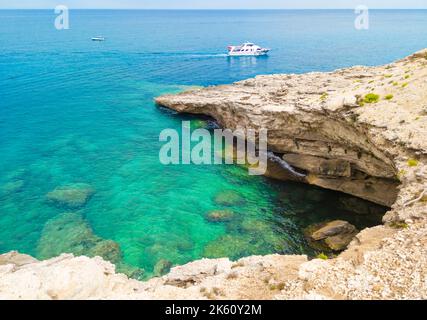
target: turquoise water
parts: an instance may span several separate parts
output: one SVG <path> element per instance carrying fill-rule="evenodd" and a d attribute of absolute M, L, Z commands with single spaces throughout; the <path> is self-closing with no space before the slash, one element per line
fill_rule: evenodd
<path fill-rule="evenodd" d="M 355 200 L 340 194 L 291 183 L 280 183 L 261 177 L 248 176 L 245 169 L 235 166 L 163 166 L 158 162 L 159 132 L 165 128 L 180 128 L 183 117 L 155 107 L 153 98 L 164 93 L 177 92 L 189 86 L 228 83 L 259 74 L 327 70 L 358 64 L 372 65 L 386 63 L 427 46 L 427 11 L 375 11 L 371 13 L 371 30 L 360 32 L 353 28 L 354 14 L 347 11 L 71 11 L 70 30 L 58 31 L 53 27 L 55 16 L 52 11 L 0 11 L 0 253 L 15 249 L 43 259 L 63 252 L 93 255 L 100 254 L 116 263 L 129 274 L 136 268 L 145 269 L 145 277 L 151 277 L 164 264 L 181 264 L 198 258 L 228 256 L 234 259 L 250 254 L 287 253 L 316 253 L 308 247 L 301 230 L 311 223 L 333 218 L 344 218 L 362 227 L 380 222 L 379 215 L 362 216 L 351 213 L 348 204 Z M 225 46 L 246 41 L 253 41 L 274 49 L 268 58 L 227 58 L 224 54 Z M 77 206 L 49 200 L 49 193 L 59 187 L 76 188 L 76 184 L 85 184 L 90 191 Z M 212 222 L 205 218 L 211 210 L 230 210 L 233 216 L 226 222 Z M 89 41 L 95 35 L 107 36 L 107 41 L 100 43 Z M 217 195 L 234 199 L 231 204 L 220 201 Z"/>

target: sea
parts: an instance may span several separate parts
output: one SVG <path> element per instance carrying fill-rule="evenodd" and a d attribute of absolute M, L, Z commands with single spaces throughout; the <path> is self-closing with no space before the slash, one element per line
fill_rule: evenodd
<path fill-rule="evenodd" d="M 182 121 L 190 121 L 195 127 L 204 125 L 204 120 L 194 116 L 180 115 L 155 105 L 154 98 L 163 94 L 179 92 L 192 87 L 226 84 L 263 74 L 329 71 L 355 65 L 382 65 L 404 57 L 427 46 L 427 10 L 370 10 L 369 29 L 355 29 L 356 14 L 351 10 L 180 10 L 173 11 L 139 10 L 69 10 L 69 29 L 56 29 L 55 24 L 58 14 L 53 10 L 0 10 L 0 254 L 15 250 L 43 260 L 64 253 L 93 256 L 99 255 L 115 263 L 120 271 L 134 277 L 145 279 L 164 273 L 171 267 L 202 258 L 228 257 L 233 260 L 250 255 L 283 254 L 307 254 L 314 257 L 321 252 L 307 241 L 305 234 L 308 226 L 333 219 L 346 219 L 360 228 L 380 223 L 384 210 L 340 193 L 290 182 L 280 182 L 260 176 L 249 176 L 246 167 L 235 165 L 162 165 L 159 160 L 159 134 L 164 129 L 181 130 Z M 267 57 L 227 57 L 227 45 L 237 45 L 249 41 L 272 49 Z M 105 36 L 104 42 L 90 41 L 95 36 Z"/>

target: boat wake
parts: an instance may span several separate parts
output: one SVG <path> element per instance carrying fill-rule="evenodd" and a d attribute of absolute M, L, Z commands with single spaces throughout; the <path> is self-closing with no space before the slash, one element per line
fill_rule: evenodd
<path fill-rule="evenodd" d="M 153 55 L 167 57 L 173 57 L 192 58 L 219 58 L 228 57 L 228 55 L 223 53 L 219 54 L 205 53 L 167 53 L 158 52 L 154 53 L 148 53 L 148 55 Z"/>

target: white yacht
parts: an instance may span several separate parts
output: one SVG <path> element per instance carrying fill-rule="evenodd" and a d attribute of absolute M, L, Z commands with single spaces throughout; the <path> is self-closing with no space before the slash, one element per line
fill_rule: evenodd
<path fill-rule="evenodd" d="M 228 46 L 228 55 L 231 56 L 258 56 L 267 55 L 270 50 L 270 49 L 260 47 L 260 46 L 254 44 L 254 43 L 247 42 L 239 46 Z"/>
<path fill-rule="evenodd" d="M 95 37 L 94 37 L 90 40 L 95 41 L 105 41 L 105 37 L 99 36 Z"/>

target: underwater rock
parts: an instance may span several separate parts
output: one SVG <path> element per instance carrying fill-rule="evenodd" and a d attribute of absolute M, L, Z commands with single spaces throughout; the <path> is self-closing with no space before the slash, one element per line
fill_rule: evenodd
<path fill-rule="evenodd" d="M 154 275 L 157 276 L 161 276 L 167 274 L 170 270 L 172 266 L 172 262 L 168 260 L 164 259 L 160 259 L 156 264 L 154 267 Z"/>
<path fill-rule="evenodd" d="M 224 235 L 213 241 L 207 244 L 204 249 L 203 256 L 209 258 L 219 258 L 230 257 L 231 259 L 235 259 L 244 256 L 248 250 L 249 244 L 249 238 L 242 236 Z"/>
<path fill-rule="evenodd" d="M 90 185 L 82 183 L 73 184 L 59 187 L 58 187 L 46 195 L 47 200 L 55 205 L 71 209 L 77 209 L 83 207 L 89 200 L 94 193 L 93 189 Z"/>
<path fill-rule="evenodd" d="M 0 195 L 8 195 L 22 191 L 23 188 L 25 183 L 24 182 L 23 180 L 15 180 L 17 181 L 12 181 L 5 184 L 0 188 Z"/>
<path fill-rule="evenodd" d="M 231 221 L 234 217 L 234 212 L 230 210 L 212 210 L 214 211 L 210 211 L 206 216 L 206 219 L 210 222 L 226 222 Z"/>
<path fill-rule="evenodd" d="M 263 239 L 265 238 L 255 237 L 250 235 L 236 234 L 226 234 L 208 243 L 205 247 L 203 252 L 203 256 L 209 258 L 215 258 L 228 257 L 233 260 L 235 260 L 245 256 L 256 255 L 263 255 L 268 254 L 271 250 L 272 246 Z"/>
<path fill-rule="evenodd" d="M 104 259 L 113 263 L 118 263 L 121 259 L 121 251 L 118 243 L 115 242 L 111 240 L 102 240 L 97 242 L 95 246 L 91 249 L 91 255 L 96 256 L 100 256 L 104 258 Z"/>
<path fill-rule="evenodd" d="M 38 257 L 43 260 L 57 256 L 63 253 L 71 253 L 77 256 L 82 255 L 90 257 L 94 257 L 99 256 L 117 266 L 117 271 L 123 273 L 132 278 L 141 279 L 144 274 L 144 270 L 136 267 L 125 264 L 122 260 L 122 253 L 119 244 L 112 240 L 106 240 L 94 234 L 90 226 L 84 218 L 79 213 L 63 213 L 53 218 L 46 223 L 37 247 Z"/>
<path fill-rule="evenodd" d="M 142 280 L 144 279 L 145 271 L 144 269 L 128 265 L 128 264 L 121 262 L 120 262 L 116 264 L 116 272 L 118 273 L 122 273 L 133 279 Z"/>
<path fill-rule="evenodd" d="M 216 204 L 224 206 L 234 206 L 243 204 L 245 201 L 238 192 L 231 190 L 225 190 L 223 191 L 222 191 L 216 195 L 214 200 Z"/>
<path fill-rule="evenodd" d="M 194 245 L 194 244 L 191 240 L 187 239 L 180 238 L 176 243 L 176 246 L 178 250 L 183 251 L 187 251 L 193 249 Z"/>
<path fill-rule="evenodd" d="M 241 222 L 241 227 L 243 231 L 251 233 L 256 233 L 262 235 L 262 234 L 271 233 L 272 231 L 271 225 L 261 220 L 253 219 L 246 219 Z"/>
<path fill-rule="evenodd" d="M 100 256 L 109 261 L 114 263 L 120 261 L 121 253 L 118 244 L 110 240 L 105 240 L 95 235 L 90 227 L 80 214 L 74 213 L 63 213 L 50 220 L 46 223 L 37 247 L 38 255 L 41 259 L 47 259 L 65 253 L 72 253 L 76 255 Z"/>

